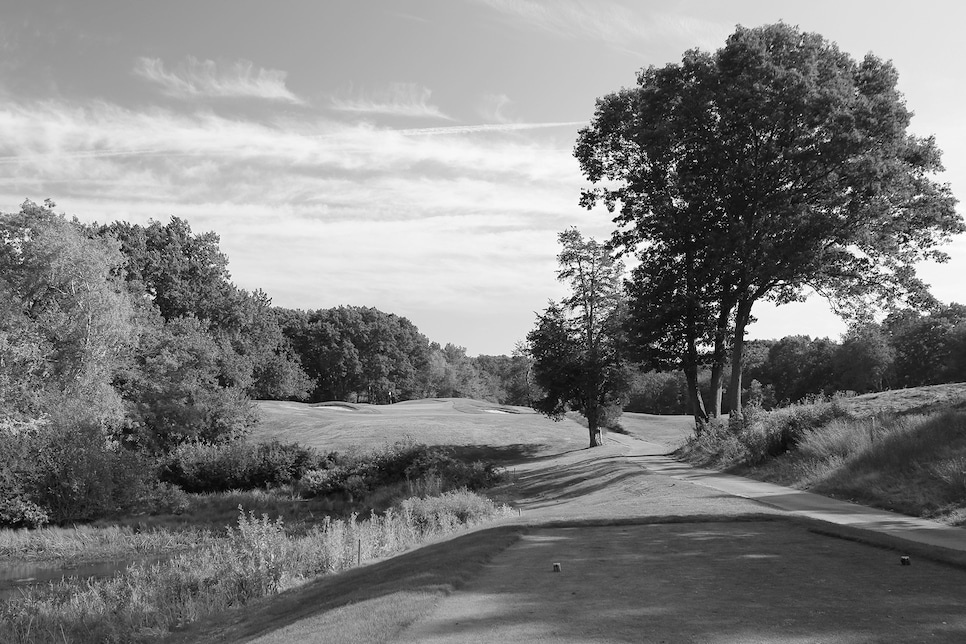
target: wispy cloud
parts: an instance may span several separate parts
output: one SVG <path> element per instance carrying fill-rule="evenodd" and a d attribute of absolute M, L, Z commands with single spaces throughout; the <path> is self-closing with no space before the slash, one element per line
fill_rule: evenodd
<path fill-rule="evenodd" d="M 185 99 L 203 97 L 257 98 L 295 103 L 303 103 L 301 99 L 289 90 L 286 85 L 287 72 L 256 67 L 251 61 L 241 60 L 221 65 L 211 60 L 200 60 L 190 56 L 177 68 L 168 72 L 160 59 L 143 57 L 138 59 L 134 68 L 134 74 L 160 86 L 167 95 Z"/>
<path fill-rule="evenodd" d="M 518 123 L 479 124 L 442 127 L 436 127 L 401 129 L 391 130 L 396 134 L 415 137 L 424 136 L 442 136 L 494 132 L 493 133 L 557 128 L 574 128 L 587 124 L 581 120 L 571 122 Z"/>
<path fill-rule="evenodd" d="M 637 3 L 623 4 L 609 0 L 555 0 L 551 1 L 531 0 L 476 0 L 509 18 L 513 23 L 537 28 L 562 37 L 591 39 L 624 49 L 648 44 L 658 39 L 681 38 L 691 46 L 698 45 L 704 48 L 715 48 L 723 45 L 725 36 L 733 29 L 733 25 L 723 25 L 691 16 L 647 9 Z"/>
<path fill-rule="evenodd" d="M 406 117 L 452 119 L 430 102 L 432 90 L 413 83 L 392 83 L 386 89 L 368 93 L 359 92 L 349 96 L 335 97 L 331 99 L 331 106 L 337 111 L 388 115 Z"/>
<path fill-rule="evenodd" d="M 505 94 L 488 94 L 483 97 L 482 103 L 478 108 L 478 113 L 485 121 L 493 123 L 509 123 L 513 120 L 505 113 L 506 108 L 512 103 L 511 99 Z"/>
<path fill-rule="evenodd" d="M 0 211 L 13 210 L 25 199 L 53 198 L 67 212 L 85 220 L 145 222 L 174 215 L 187 219 L 196 231 L 216 230 L 230 259 L 233 278 L 242 288 L 264 288 L 280 306 L 311 308 L 361 303 L 408 316 L 431 338 L 466 342 L 451 331 L 472 325 L 501 324 L 514 315 L 522 334 L 558 287 L 553 274 L 557 232 L 571 225 L 602 238 L 609 230 L 609 217 L 585 212 L 576 202 L 582 180 L 571 151 L 576 123 L 522 123 L 398 129 L 293 116 L 271 123 L 204 112 L 183 113 L 170 109 L 135 110 L 107 102 L 23 101 L 0 104 Z M 316 289 L 290 276 L 295 274 L 325 277 L 326 289 Z M 497 297 L 506 307 L 492 306 Z"/>

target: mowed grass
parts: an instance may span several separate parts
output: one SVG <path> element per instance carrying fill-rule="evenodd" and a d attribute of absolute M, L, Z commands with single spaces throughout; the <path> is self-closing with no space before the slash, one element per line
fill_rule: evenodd
<path fill-rule="evenodd" d="M 467 399 L 444 398 L 409 401 L 388 405 L 361 405 L 345 403 L 311 404 L 281 401 L 262 401 L 258 403 L 261 420 L 254 430 L 252 439 L 299 443 L 326 452 L 364 452 L 403 440 L 410 439 L 420 444 L 453 446 L 461 457 L 510 463 L 537 454 L 551 447 L 556 450 L 586 446 L 586 429 L 568 418 L 556 423 L 526 407 L 514 407 Z"/>
<path fill-rule="evenodd" d="M 637 439 L 665 446 L 670 451 L 682 445 L 694 431 L 694 417 L 689 415 L 659 415 L 640 413 L 630 413 L 626 412 L 619 417 L 618 422 L 623 427 L 623 432 Z"/>

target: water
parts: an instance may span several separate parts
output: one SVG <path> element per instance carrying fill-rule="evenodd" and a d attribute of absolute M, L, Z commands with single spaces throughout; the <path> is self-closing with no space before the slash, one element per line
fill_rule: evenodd
<path fill-rule="evenodd" d="M 67 577 L 74 577 L 82 579 L 110 577 L 126 569 L 134 560 L 124 560 L 88 563 L 75 566 L 64 566 L 62 562 L 9 560 L 0 562 L 0 600 L 15 596 L 23 589 L 38 585 L 45 585 L 52 582 L 58 582 Z M 149 563 L 154 563 L 165 558 L 154 557 L 143 560 Z"/>

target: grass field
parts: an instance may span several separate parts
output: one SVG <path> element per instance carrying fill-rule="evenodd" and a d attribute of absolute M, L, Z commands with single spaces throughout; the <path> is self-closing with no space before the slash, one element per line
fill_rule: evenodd
<path fill-rule="evenodd" d="M 525 407 L 503 406 L 476 400 L 453 398 L 442 398 L 410 401 L 382 406 L 350 403 L 331 403 L 311 404 L 282 401 L 259 401 L 258 406 L 261 419 L 252 436 L 254 440 L 279 440 L 283 442 L 296 442 L 324 451 L 366 450 L 407 438 L 429 445 L 448 445 L 460 447 L 470 457 L 474 447 L 480 447 L 481 455 L 500 460 L 526 457 L 546 449 L 579 448 L 585 447 L 587 430 L 569 417 L 557 423 Z M 691 416 L 662 416 L 628 413 L 619 418 L 626 432 L 638 438 L 668 446 L 679 445 L 694 428 Z"/>

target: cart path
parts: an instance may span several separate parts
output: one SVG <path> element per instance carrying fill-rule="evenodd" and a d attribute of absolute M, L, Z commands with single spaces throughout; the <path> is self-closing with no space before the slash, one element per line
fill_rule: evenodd
<path fill-rule="evenodd" d="M 794 516 L 801 516 L 840 525 L 869 530 L 922 544 L 966 552 L 966 529 L 950 526 L 937 522 L 872 508 L 787 487 L 691 466 L 665 455 L 666 449 L 660 445 L 622 436 L 612 436 L 611 440 L 625 446 L 627 459 L 651 472 L 761 503 Z"/>

